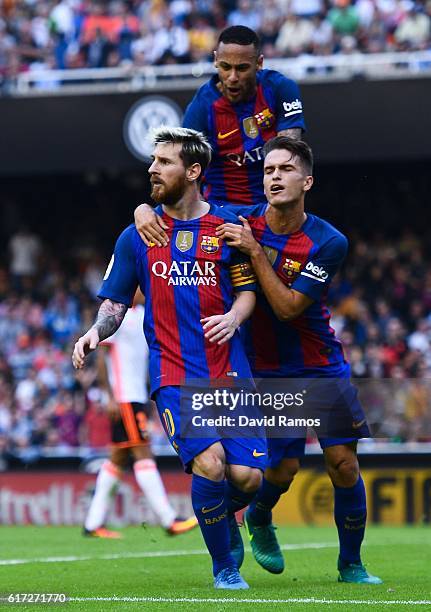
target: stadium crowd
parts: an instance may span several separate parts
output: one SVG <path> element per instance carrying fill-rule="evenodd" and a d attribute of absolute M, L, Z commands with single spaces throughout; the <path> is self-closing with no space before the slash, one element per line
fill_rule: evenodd
<path fill-rule="evenodd" d="M 96 449 L 105 447 L 109 439 L 109 422 L 105 411 L 104 396 L 97 384 L 95 368 L 90 366 L 75 375 L 70 357 L 76 337 L 91 325 L 97 308 L 96 294 L 102 279 L 114 229 L 126 225 L 132 212 L 123 210 L 124 219 L 115 219 L 115 202 L 135 201 L 141 185 L 134 185 L 135 192 L 123 193 L 119 181 L 112 186 L 91 184 L 91 201 L 101 200 L 113 216 L 105 229 L 104 245 L 94 242 L 100 215 L 97 205 L 93 203 L 94 221 L 85 206 L 90 238 L 75 243 L 72 250 L 62 252 L 60 244 L 53 246 L 49 239 L 58 224 L 54 214 L 48 232 L 30 216 L 30 223 L 38 229 L 34 232 L 24 227 L 16 229 L 0 257 L 0 454 L 11 453 L 28 460 L 43 454 L 71 454 L 80 446 Z M 413 208 L 426 191 L 426 180 L 420 180 L 422 169 L 408 180 L 400 174 L 399 181 L 385 181 L 385 171 L 379 169 L 373 177 L 369 175 L 364 192 L 350 193 L 347 207 L 345 197 L 353 178 L 346 172 L 336 178 L 320 177 L 321 186 L 313 202 L 312 210 L 320 214 L 329 212 L 323 203 L 331 200 L 330 219 L 350 235 L 350 250 L 342 272 L 334 282 L 328 300 L 333 313 L 332 324 L 342 341 L 356 379 L 367 383 L 367 413 L 372 423 L 381 423 L 379 437 L 391 441 L 430 441 L 429 429 L 431 362 L 431 256 L 428 237 L 416 227 L 397 233 L 406 207 Z M 77 213 L 76 224 L 70 216 L 70 235 L 77 235 L 82 220 Z M 34 191 L 42 201 L 48 196 L 40 184 Z M 70 202 L 79 200 L 70 182 Z M 79 184 L 79 192 L 83 198 L 83 186 Z M 8 219 L 3 217 L 3 226 L 7 227 Z M 393 200 L 399 204 L 391 209 Z"/>
<path fill-rule="evenodd" d="M 295 57 L 303 54 L 326 55 L 344 53 L 370 53 L 429 49 L 431 42 L 431 0 L 267 0 L 260 6 L 256 0 L 6 0 L 0 4 L 0 79 L 10 80 L 20 72 L 37 69 L 94 68 L 136 65 L 141 66 L 210 61 L 218 33 L 228 25 L 246 25 L 257 31 L 261 38 L 266 58 Z"/>

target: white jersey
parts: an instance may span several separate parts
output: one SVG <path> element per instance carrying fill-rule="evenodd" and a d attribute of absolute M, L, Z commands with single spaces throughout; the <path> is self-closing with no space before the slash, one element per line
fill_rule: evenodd
<path fill-rule="evenodd" d="M 122 403 L 129 402 L 147 403 L 148 399 L 147 381 L 149 349 L 143 332 L 144 306 L 138 305 L 127 311 L 122 323 L 118 330 L 109 338 L 100 344 L 109 347 L 106 360 L 109 379 L 115 400 Z"/>

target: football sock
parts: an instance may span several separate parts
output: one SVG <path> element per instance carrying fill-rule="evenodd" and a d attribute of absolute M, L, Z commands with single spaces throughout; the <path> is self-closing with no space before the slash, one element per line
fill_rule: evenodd
<path fill-rule="evenodd" d="M 287 488 L 282 488 L 269 482 L 264 476 L 261 485 L 250 505 L 249 511 L 253 524 L 257 526 L 266 525 L 270 524 L 272 520 L 272 510 L 279 500 L 280 496 L 288 490 Z"/>
<path fill-rule="evenodd" d="M 354 486 L 346 488 L 334 486 L 335 497 L 334 510 L 334 516 L 338 531 L 340 547 L 340 558 L 341 562 L 346 564 L 353 563 L 361 563 L 360 550 L 365 531 L 367 512 L 365 487 L 360 474 L 358 480 Z"/>
<path fill-rule="evenodd" d="M 151 509 L 156 516 L 160 523 L 165 528 L 170 527 L 176 518 L 176 512 L 172 507 L 168 499 L 165 488 L 156 464 L 153 459 L 142 459 L 135 462 L 133 467 L 136 480 L 146 499 Z"/>
<path fill-rule="evenodd" d="M 85 528 L 89 531 L 94 531 L 104 524 L 109 508 L 111 499 L 110 495 L 115 487 L 121 479 L 122 472 L 120 468 L 107 459 L 103 464 L 97 477 L 95 490 L 84 524 Z"/>
<path fill-rule="evenodd" d="M 227 505 L 225 497 L 225 481 L 217 482 L 213 481 L 193 473 L 191 494 L 193 507 L 200 526 L 203 537 L 213 562 L 213 573 L 215 577 L 222 569 L 229 567 L 236 568 L 235 562 L 230 552 L 230 543 L 229 526 L 227 516 Z"/>
<path fill-rule="evenodd" d="M 248 506 L 254 497 L 257 492 L 247 493 L 242 491 L 236 487 L 230 482 L 226 481 L 225 489 L 227 508 L 229 516 L 233 515 L 237 512 Z"/>

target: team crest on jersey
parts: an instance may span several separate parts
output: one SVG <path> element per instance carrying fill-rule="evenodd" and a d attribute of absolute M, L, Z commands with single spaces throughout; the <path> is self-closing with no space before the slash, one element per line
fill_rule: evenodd
<path fill-rule="evenodd" d="M 243 120 L 243 127 L 246 134 L 249 138 L 256 138 L 259 134 L 259 130 L 257 122 L 254 116 L 251 116 L 244 119 Z"/>
<path fill-rule="evenodd" d="M 218 251 L 219 247 L 219 238 L 214 236 L 203 236 L 202 238 L 201 245 L 200 245 L 202 250 L 206 253 L 214 253 Z"/>
<path fill-rule="evenodd" d="M 256 120 L 258 127 L 265 128 L 271 127 L 273 123 L 275 118 L 273 114 L 270 110 L 269 108 L 265 108 L 254 116 Z"/>
<path fill-rule="evenodd" d="M 277 250 L 267 246 L 264 246 L 263 249 L 267 257 L 272 266 L 274 264 L 276 260 L 278 255 L 278 251 Z"/>
<path fill-rule="evenodd" d="M 299 273 L 301 269 L 301 263 L 288 258 L 286 258 L 284 263 L 283 266 L 283 270 L 289 277 L 294 275 L 295 273 Z"/>
<path fill-rule="evenodd" d="M 182 252 L 190 250 L 193 244 L 193 232 L 189 231 L 182 230 L 177 232 L 176 239 L 175 243 L 177 248 Z"/>

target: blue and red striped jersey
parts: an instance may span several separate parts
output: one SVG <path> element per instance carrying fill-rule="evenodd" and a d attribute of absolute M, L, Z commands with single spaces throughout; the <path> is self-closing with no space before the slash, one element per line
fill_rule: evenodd
<path fill-rule="evenodd" d="M 246 323 L 244 336 L 247 354 L 255 376 L 299 376 L 306 370 L 337 364 L 345 360 L 342 346 L 330 324 L 330 314 L 326 304 L 326 300 L 329 284 L 345 258 L 348 245 L 346 237 L 327 222 L 317 216 L 307 213 L 307 219 L 299 230 L 287 235 L 274 234 L 266 223 L 265 212 L 267 204 L 251 208 L 230 207 L 232 211 L 247 217 L 256 240 L 262 245 L 275 272 L 285 285 L 312 298 L 313 302 L 299 317 L 284 323 L 277 318 L 263 293 L 258 291 L 256 307 L 251 319 Z"/>
<path fill-rule="evenodd" d="M 264 143 L 282 130 L 292 128 L 300 128 L 305 129 L 300 92 L 297 84 L 276 71 L 266 69 L 257 72 L 257 94 L 247 102 L 232 104 L 222 95 L 217 86 L 218 77 L 214 76 L 198 90 L 188 107 L 183 122 L 183 126 L 197 130 L 206 134 L 213 149 L 213 158 L 205 174 L 204 195 L 206 200 L 219 205 L 230 204 L 251 205 L 266 202 L 263 190 L 263 161 L 262 150 Z"/>
<path fill-rule="evenodd" d="M 216 379 L 229 377 L 250 378 L 251 373 L 240 336 L 237 331 L 230 341 L 221 345 L 209 342 L 204 336 L 201 319 L 209 316 L 229 312 L 234 299 L 234 292 L 244 290 L 256 290 L 255 277 L 248 259 L 236 249 L 229 246 L 215 235 L 215 228 L 226 221 L 237 222 L 237 217 L 228 212 L 211 205 L 208 213 L 199 218 L 191 220 L 176 220 L 164 213 L 160 206 L 156 210 L 169 227 L 167 231 L 170 241 L 167 247 L 147 247 L 141 239 L 134 225 L 127 227 L 118 239 L 98 297 L 130 305 L 138 284 L 145 296 L 145 308 L 144 331 L 150 350 L 149 369 L 151 393 L 164 386 L 179 385 L 190 379 L 207 378 Z"/>

